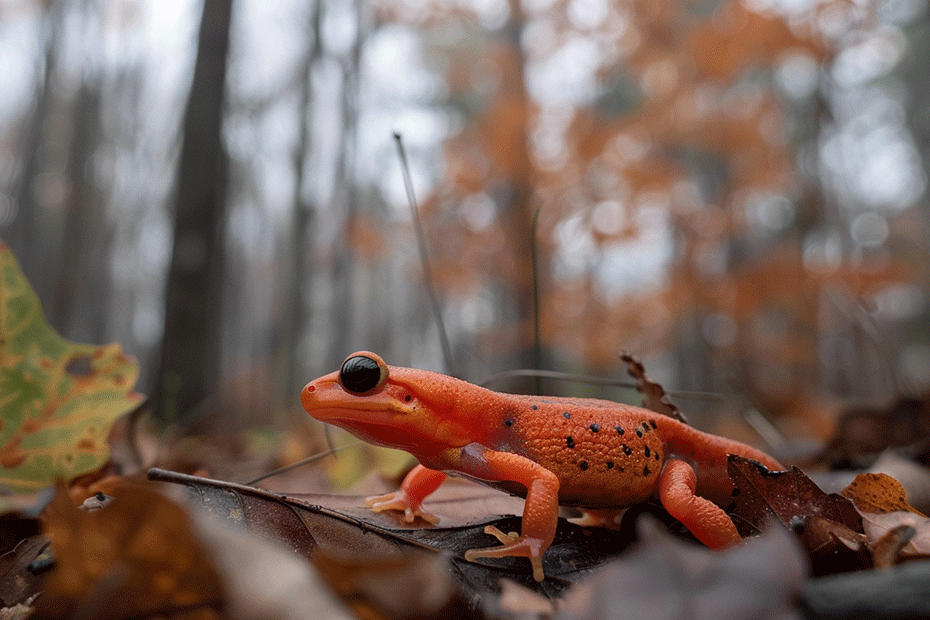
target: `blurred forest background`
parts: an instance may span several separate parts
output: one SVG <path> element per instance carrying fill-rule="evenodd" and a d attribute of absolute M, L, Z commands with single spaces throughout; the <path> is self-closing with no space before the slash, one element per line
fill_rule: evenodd
<path fill-rule="evenodd" d="M 882 405 L 898 395 L 924 393 L 930 385 L 930 78 L 930 12 L 925 0 L 352 0 L 166 2 L 157 0 L 0 0 L 0 238 L 12 246 L 55 328 L 70 340 L 120 343 L 142 363 L 140 387 L 163 419 L 209 419 L 228 429 L 298 419 L 298 392 L 308 379 L 336 369 L 347 354 L 361 348 L 379 352 L 389 363 L 450 371 L 471 381 L 534 362 L 532 239 L 535 215 L 543 367 L 620 377 L 619 349 L 633 350 L 668 388 L 723 392 L 725 403 L 684 402 L 686 412 L 756 407 L 799 436 L 823 436 L 830 422 L 825 403 L 842 399 Z M 453 359 L 447 369 L 430 310 L 393 132 L 403 134 Z M 585 393 L 611 397 L 603 388 L 585 387 Z"/>

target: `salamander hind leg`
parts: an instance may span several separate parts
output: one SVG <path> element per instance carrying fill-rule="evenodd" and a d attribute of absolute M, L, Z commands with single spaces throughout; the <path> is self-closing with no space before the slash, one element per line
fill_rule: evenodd
<path fill-rule="evenodd" d="M 701 542 L 712 549 L 723 549 L 740 543 L 742 540 L 729 516 L 718 506 L 712 502 L 695 494 L 696 484 L 696 474 L 690 464 L 678 459 L 671 459 L 666 464 L 659 478 L 659 496 L 662 504 L 671 515 L 682 523 Z"/>

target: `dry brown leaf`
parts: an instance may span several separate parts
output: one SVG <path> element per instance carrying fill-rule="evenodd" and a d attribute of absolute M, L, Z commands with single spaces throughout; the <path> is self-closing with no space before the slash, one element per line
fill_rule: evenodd
<path fill-rule="evenodd" d="M 918 533 L 916 529 L 908 525 L 900 525 L 893 528 L 872 545 L 873 563 L 876 568 L 888 568 L 898 563 L 904 548 L 912 539 Z"/>
<path fill-rule="evenodd" d="M 900 549 L 899 560 L 921 557 L 930 557 L 930 518 L 913 512 L 904 511 L 884 513 L 862 513 L 863 526 L 871 547 L 874 547 L 893 531 L 904 526 L 913 528 L 914 532 Z M 890 544 L 886 540 L 884 544 Z"/>
<path fill-rule="evenodd" d="M 34 617 L 38 619 L 67 617 L 71 614 L 102 619 L 112 619 L 170 613 L 183 618 L 212 618 L 224 600 L 221 580 L 207 552 L 192 531 L 191 521 L 182 508 L 155 490 L 138 485 L 127 485 L 119 489 L 116 501 L 101 509 L 89 512 L 76 508 L 62 487 L 44 513 L 47 532 L 55 551 L 56 565 L 48 578 L 43 596 L 39 599 Z"/>
<path fill-rule="evenodd" d="M 850 499 L 861 513 L 886 513 L 904 511 L 912 512 L 922 516 L 927 516 L 914 508 L 907 502 L 906 493 L 903 487 L 895 478 L 883 473 L 866 473 L 857 475 L 853 482 L 843 489 L 841 495 Z"/>
<path fill-rule="evenodd" d="M 643 363 L 632 354 L 624 351 L 620 353 L 621 360 L 627 364 L 629 375 L 637 380 L 637 388 L 643 395 L 642 407 L 670 417 L 686 424 L 689 424 L 681 410 L 672 402 L 661 384 L 651 380 L 646 374 Z"/>
<path fill-rule="evenodd" d="M 365 557 L 369 563 L 397 561 L 403 563 L 414 553 L 423 551 L 450 556 L 453 570 L 465 591 L 476 596 L 483 592 L 497 590 L 500 578 L 505 576 L 534 590 L 556 597 L 572 582 L 582 578 L 590 569 L 611 559 L 628 546 L 633 537 L 632 522 L 638 512 L 655 509 L 650 503 L 628 510 L 619 529 L 586 528 L 561 520 L 554 541 L 543 558 L 547 579 L 541 583 L 533 579 L 529 564 L 524 558 L 504 558 L 476 563 L 463 560 L 467 549 L 494 546 L 494 539 L 484 532 L 487 524 L 506 532 L 520 530 L 521 516 L 493 516 L 522 513 L 523 501 L 473 483 L 464 483 L 439 490 L 429 501 L 429 509 L 441 516 L 441 524 L 434 526 L 421 522 L 407 523 L 397 513 L 373 513 L 364 504 L 363 498 L 343 495 L 284 495 L 236 484 L 152 469 L 148 474 L 151 478 L 185 485 L 192 499 L 229 524 L 285 544 L 297 554 L 309 558 L 319 554 L 332 558 Z M 487 509 L 496 504 L 507 507 L 501 512 Z"/>
<path fill-rule="evenodd" d="M 445 618 L 478 619 L 483 617 L 462 597 L 449 569 L 448 558 L 423 551 L 388 559 L 373 558 L 368 554 L 335 554 L 319 551 L 313 555 L 313 560 L 322 577 L 357 617 L 367 620 L 386 620 L 394 618 L 419 618 L 423 620 Z"/>
<path fill-rule="evenodd" d="M 818 575 L 868 567 L 871 559 L 864 546 L 866 540 L 862 533 L 862 524 L 858 512 L 849 500 L 837 494 L 826 494 L 798 468 L 782 472 L 772 472 L 757 462 L 729 454 L 727 466 L 728 475 L 733 483 L 735 508 L 732 515 L 742 535 L 760 532 L 772 517 L 797 534 L 810 555 L 814 573 Z"/>
<path fill-rule="evenodd" d="M 45 574 L 33 574 L 27 567 L 48 544 L 48 539 L 41 535 L 34 535 L 20 541 L 14 548 L 0 556 L 0 607 L 11 607 L 17 604 L 24 603 L 41 590 L 45 579 Z"/>
<path fill-rule="evenodd" d="M 542 620 L 550 618 L 555 614 L 555 606 L 553 601 L 509 579 L 500 580 L 501 592 L 496 602 L 499 607 L 499 613 L 491 613 L 493 617 L 501 616 L 519 618 L 528 620 L 535 618 Z"/>

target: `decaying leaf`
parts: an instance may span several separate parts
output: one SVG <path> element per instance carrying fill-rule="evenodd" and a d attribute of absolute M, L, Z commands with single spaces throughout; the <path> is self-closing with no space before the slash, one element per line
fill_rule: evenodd
<path fill-rule="evenodd" d="M 591 620 L 607 618 L 636 617 L 656 620 L 690 618 L 697 620 L 738 619 L 772 619 L 784 620 L 801 617 L 793 604 L 807 573 L 805 557 L 790 535 L 780 528 L 772 528 L 760 537 L 726 552 L 717 552 L 672 538 L 650 519 L 640 519 L 639 526 L 641 542 L 624 558 L 597 569 L 591 577 L 572 588 L 566 596 L 558 617 L 562 620 Z"/>
<path fill-rule="evenodd" d="M 225 617 L 235 620 L 303 620 L 307 619 L 350 620 L 354 618 L 305 559 L 296 554 L 288 547 L 268 541 L 243 530 L 228 527 L 214 518 L 195 509 L 190 511 L 198 534 L 222 578 L 225 585 Z"/>
<path fill-rule="evenodd" d="M 371 562 L 404 560 L 412 553 L 425 551 L 449 556 L 453 570 L 466 592 L 478 593 L 499 590 L 499 578 L 506 577 L 533 590 L 554 597 L 593 568 L 613 558 L 629 545 L 634 536 L 632 523 L 636 513 L 653 508 L 648 504 L 629 513 L 619 530 L 587 529 L 561 520 L 555 540 L 543 558 L 547 579 L 541 583 L 534 581 L 528 562 L 522 558 L 505 558 L 478 563 L 464 561 L 464 552 L 469 549 L 497 545 L 496 540 L 484 532 L 485 526 L 491 524 L 506 532 L 520 530 L 520 517 L 488 517 L 501 512 L 486 510 L 493 502 L 504 501 L 520 513 L 523 502 L 477 484 L 461 484 L 458 489 L 470 490 L 472 496 L 458 495 L 443 501 L 444 487 L 430 498 L 431 510 L 443 517 L 439 526 L 432 526 L 419 521 L 411 524 L 395 513 L 373 513 L 364 504 L 363 498 L 340 495 L 285 495 L 245 486 L 159 470 L 149 470 L 150 478 L 184 485 L 193 500 L 227 522 L 285 544 L 304 558 L 319 552 L 334 558 L 363 554 Z"/>
<path fill-rule="evenodd" d="M 866 473 L 857 475 L 853 482 L 843 489 L 841 495 L 850 499 L 858 510 L 862 513 L 885 513 L 903 511 L 909 511 L 925 517 L 925 515 L 911 506 L 906 499 L 906 493 L 903 487 L 895 478 L 883 473 Z"/>
<path fill-rule="evenodd" d="M 345 554 L 335 555 L 321 550 L 314 554 L 313 561 L 320 573 L 333 590 L 354 612 L 357 617 L 369 619 L 420 618 L 424 620 L 450 618 L 476 620 L 483 617 L 461 593 L 448 568 L 448 558 L 421 550 L 390 559 L 372 559 L 369 554 Z"/>
<path fill-rule="evenodd" d="M 798 468 L 782 472 L 772 472 L 757 462 L 729 454 L 727 466 L 728 474 L 734 485 L 734 497 L 735 507 L 732 516 L 742 535 L 759 533 L 772 518 L 797 533 L 811 556 L 815 575 L 867 567 L 871 560 L 865 548 L 865 538 L 862 532 L 862 521 L 851 501 L 837 494 L 826 494 Z"/>
<path fill-rule="evenodd" d="M 500 580 L 501 592 L 497 599 L 485 599 L 485 606 L 491 609 L 488 614 L 492 617 L 517 618 L 529 620 L 533 619 L 546 620 L 553 617 L 555 613 L 555 606 L 553 601 L 508 579 Z"/>
<path fill-rule="evenodd" d="M 885 474 L 861 473 L 842 491 L 842 495 L 849 498 L 861 514 L 864 530 L 876 567 L 885 568 L 905 560 L 930 556 L 930 519 L 909 505 L 903 487 L 897 480 Z"/>
<path fill-rule="evenodd" d="M 880 543 L 893 532 L 898 531 L 894 536 L 903 536 L 907 530 L 901 531 L 900 528 L 909 528 L 913 530 L 901 546 L 896 561 L 921 557 L 930 557 L 930 520 L 925 516 L 906 511 L 884 513 L 863 513 L 862 518 L 864 529 L 870 545 L 874 547 Z"/>
<path fill-rule="evenodd" d="M 661 384 L 653 381 L 646 375 L 642 362 L 630 353 L 624 351 L 620 353 L 621 360 L 627 364 L 628 372 L 637 382 L 637 388 L 643 395 L 642 406 L 653 411 L 666 415 L 687 424 L 689 423 L 678 407 L 672 402 Z"/>
<path fill-rule="evenodd" d="M 897 525 L 875 542 L 870 544 L 873 556 L 873 563 L 876 568 L 888 568 L 896 564 L 900 561 L 904 549 L 914 537 L 918 533 L 916 529 L 908 525 Z"/>
<path fill-rule="evenodd" d="M 25 603 L 32 597 L 41 591 L 46 575 L 29 570 L 28 567 L 45 548 L 48 544 L 48 538 L 42 535 L 37 534 L 22 540 L 12 549 L 0 556 L 0 607 L 11 607 L 18 604 Z"/>
<path fill-rule="evenodd" d="M 103 619 L 115 619 L 160 614 L 176 614 L 172 617 L 213 618 L 223 601 L 223 585 L 210 557 L 193 532 L 190 519 L 182 508 L 155 490 L 137 485 L 128 485 L 120 490 L 115 501 L 101 509 L 90 512 L 75 508 L 64 489 L 60 490 L 45 512 L 47 532 L 55 552 L 56 566 L 49 575 L 42 595 L 37 604 L 34 618 L 91 617 Z"/>
<path fill-rule="evenodd" d="M 134 358 L 124 354 L 119 344 L 96 346 L 70 342 L 58 335 L 44 319 L 37 296 L 28 283 L 10 249 L 0 241 L 0 486 L 19 491 L 28 491 L 51 486 L 57 478 L 68 480 L 101 467 L 109 459 L 108 432 L 116 419 L 139 405 L 144 397 L 132 391 L 138 375 L 138 366 Z"/>

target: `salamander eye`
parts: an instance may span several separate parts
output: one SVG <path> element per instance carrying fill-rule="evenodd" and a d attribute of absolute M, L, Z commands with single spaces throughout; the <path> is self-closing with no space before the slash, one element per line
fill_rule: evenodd
<path fill-rule="evenodd" d="M 356 394 L 363 394 L 383 385 L 387 377 L 387 367 L 381 359 L 365 354 L 354 354 L 346 359 L 340 370 L 339 377 L 340 382 L 347 391 Z"/>

